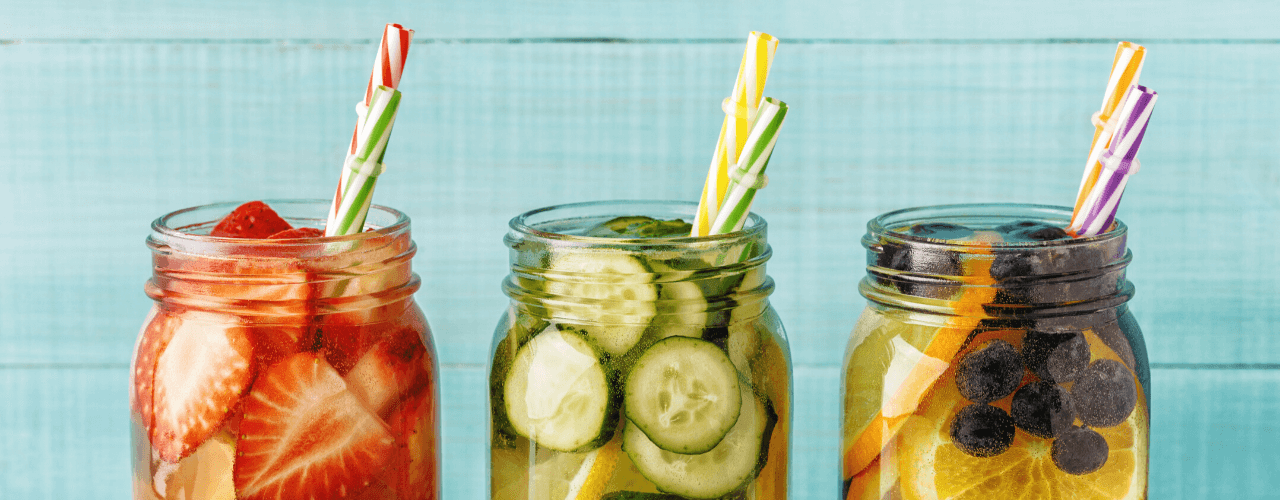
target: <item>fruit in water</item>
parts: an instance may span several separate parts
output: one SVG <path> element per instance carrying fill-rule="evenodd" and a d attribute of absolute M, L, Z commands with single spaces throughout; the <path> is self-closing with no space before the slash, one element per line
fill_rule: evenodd
<path fill-rule="evenodd" d="M 238 444 L 239 455 L 234 463 L 234 479 L 239 498 L 247 500 L 290 498 L 329 500 L 353 496 L 369 485 L 372 478 L 394 454 L 395 440 L 388 425 L 372 412 L 350 391 L 340 375 L 317 353 L 298 353 L 265 370 L 256 382 L 245 403 Z"/>
<path fill-rule="evenodd" d="M 1052 333 L 1031 331 L 1025 337 L 1022 349 L 1022 356 L 1028 368 L 1043 380 L 1060 383 L 1072 381 L 1089 366 L 1091 356 L 1088 342 L 1081 332 Z"/>
<path fill-rule="evenodd" d="M 1130 371 L 1119 362 L 1109 359 L 1101 359 L 1093 363 L 1078 376 L 1071 390 L 1072 397 L 1078 416 L 1084 424 L 1093 427 L 1110 427 L 1125 421 L 1136 406 L 1137 396 L 1134 377 Z"/>
<path fill-rule="evenodd" d="M 268 237 L 268 239 L 280 239 L 303 238 L 316 238 L 324 236 L 324 231 L 317 228 L 304 227 L 300 228 L 294 228 L 281 231 L 273 234 Z"/>
<path fill-rule="evenodd" d="M 1060 435 L 1073 425 L 1075 414 L 1068 391 L 1062 387 L 1047 381 L 1038 381 L 1026 385 L 1019 389 L 1012 399 L 1011 414 L 1017 427 L 1033 435 L 1045 438 L 1050 438 Z"/>
<path fill-rule="evenodd" d="M 277 233 L 294 228 L 266 204 L 260 201 L 250 201 L 239 206 L 219 222 L 210 233 L 211 236 L 220 237 L 245 238 L 267 238 Z"/>
<path fill-rule="evenodd" d="M 152 416 L 143 420 L 152 422 L 150 433 L 152 445 L 164 461 L 175 462 L 186 456 L 215 432 L 250 384 L 253 350 L 245 328 L 212 321 L 200 321 L 198 313 L 189 312 L 167 323 L 172 328 L 168 342 L 153 344 L 148 348 L 159 348 L 152 374 Z M 151 354 L 140 354 L 138 358 L 151 358 Z"/>
<path fill-rule="evenodd" d="M 1027 220 L 1024 220 L 998 226 L 994 230 L 1002 234 L 1009 234 L 1019 230 L 1038 226 L 1041 223 Z"/>
<path fill-rule="evenodd" d="M 1001 399 L 1014 392 L 1023 378 L 1024 372 L 1021 357 L 1016 348 L 1006 341 L 997 339 L 985 343 L 962 357 L 957 366 L 956 378 L 957 386 L 962 396 L 976 403 L 985 403 Z"/>
<path fill-rule="evenodd" d="M 951 437 L 957 448 L 969 455 L 982 458 L 991 457 L 1004 453 L 1013 441 L 1015 430 L 1014 420 L 1003 409 L 983 404 L 975 404 L 964 407 L 957 414 L 951 428 Z"/>
<path fill-rule="evenodd" d="M 427 384 L 427 374 L 423 360 L 425 350 L 415 336 L 397 335 L 386 338 L 375 344 L 362 355 L 345 377 L 348 389 L 366 404 L 367 408 L 377 414 L 385 416 L 394 404 L 411 394 L 415 393 Z"/>
<path fill-rule="evenodd" d="M 1102 435 L 1091 429 L 1079 427 L 1072 427 L 1054 440 L 1051 450 L 1051 456 L 1054 463 L 1060 470 L 1067 473 L 1077 475 L 1089 474 L 1103 467 L 1107 462 L 1109 451 L 1108 443 Z"/>
<path fill-rule="evenodd" d="M 996 231 L 1005 235 L 1005 241 L 1014 242 L 1051 241 L 1070 237 L 1063 228 L 1039 222 L 1029 221 L 1020 221 L 996 227 Z"/>
<path fill-rule="evenodd" d="M 956 240 L 964 238 L 973 234 L 973 230 L 964 226 L 955 224 L 940 222 L 931 223 L 917 224 L 910 227 L 907 231 L 912 235 L 925 237 L 942 240 Z"/>

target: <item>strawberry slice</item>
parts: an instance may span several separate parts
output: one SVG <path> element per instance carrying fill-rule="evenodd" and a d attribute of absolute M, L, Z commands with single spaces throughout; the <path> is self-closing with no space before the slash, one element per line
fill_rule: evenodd
<path fill-rule="evenodd" d="M 251 381 L 252 346 L 244 328 L 211 318 L 204 318 L 201 313 L 188 312 L 174 319 L 169 341 L 159 348 L 154 371 L 152 400 L 154 417 L 150 432 L 152 445 L 166 462 L 176 462 L 187 455 L 214 433 L 248 388 Z"/>
<path fill-rule="evenodd" d="M 220 237 L 249 238 L 267 238 L 271 235 L 294 228 L 266 204 L 260 201 L 250 201 L 239 206 L 219 222 L 210 233 L 211 236 Z"/>
<path fill-rule="evenodd" d="M 401 500 L 437 500 L 439 496 L 439 451 L 438 446 L 439 424 L 439 409 L 435 384 L 428 379 L 428 383 L 418 392 L 393 409 L 387 420 L 396 438 L 398 448 L 394 454 L 395 474 Z"/>
<path fill-rule="evenodd" d="M 268 239 L 280 239 L 303 238 L 316 238 L 325 236 L 323 230 L 315 228 L 305 227 L 300 228 L 293 228 L 275 233 L 269 236 Z"/>
<path fill-rule="evenodd" d="M 139 337 L 133 362 L 130 402 L 132 411 L 140 416 L 142 428 L 149 433 L 154 419 L 153 394 L 155 367 L 161 349 L 170 342 L 177 322 L 173 315 L 157 307 L 152 310 Z"/>
<path fill-rule="evenodd" d="M 238 444 L 238 456 L 234 466 L 234 481 L 241 500 L 292 499 L 326 500 L 352 497 L 369 485 L 395 448 L 395 441 L 387 425 L 376 415 L 369 411 L 347 387 L 341 376 L 317 353 L 298 353 L 265 370 L 246 399 Z"/>
<path fill-rule="evenodd" d="M 381 416 L 385 416 L 394 404 L 428 384 L 428 374 L 423 360 L 426 349 L 411 331 L 401 331 L 383 339 L 367 350 L 345 377 L 348 388 L 372 411 Z"/>

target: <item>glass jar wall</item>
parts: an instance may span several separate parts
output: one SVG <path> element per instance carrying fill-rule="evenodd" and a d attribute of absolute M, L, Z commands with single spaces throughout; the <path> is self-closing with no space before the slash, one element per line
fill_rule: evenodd
<path fill-rule="evenodd" d="M 841 499 L 1146 498 L 1149 424 L 1149 371 L 1142 334 L 1126 305 L 1135 290 L 1124 274 L 1132 254 L 1126 250 L 1126 227 L 1119 222 L 1099 236 L 1072 239 L 1061 230 L 1070 219 L 1071 209 L 1045 206 L 988 204 L 927 207 L 890 212 L 871 221 L 863 243 L 867 250 L 867 274 L 859 289 L 869 302 L 852 333 L 844 360 Z"/>
<path fill-rule="evenodd" d="M 495 331 L 490 369 L 490 498 L 505 500 L 582 498 L 694 498 L 785 499 L 786 495 L 791 393 L 789 350 L 782 325 L 767 299 L 774 286 L 764 269 L 770 254 L 763 219 L 753 215 L 743 232 L 699 238 L 676 236 L 647 238 L 592 236 L 607 228 L 692 218 L 695 204 L 659 202 L 602 202 L 557 206 L 529 212 L 513 219 L 505 242 L 510 248 L 511 271 L 502 288 L 512 300 Z"/>

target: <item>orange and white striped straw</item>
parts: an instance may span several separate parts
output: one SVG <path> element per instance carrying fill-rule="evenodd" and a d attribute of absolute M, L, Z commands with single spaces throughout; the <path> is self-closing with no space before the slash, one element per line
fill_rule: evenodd
<path fill-rule="evenodd" d="M 753 31 L 749 34 L 732 95 L 723 101 L 722 107 L 725 117 L 693 224 L 692 236 L 705 236 L 710 234 L 711 227 L 725 198 L 729 182 L 729 169 L 738 163 L 747 139 L 750 127 L 759 108 L 768 74 L 778 45 L 778 39 L 768 34 Z"/>
<path fill-rule="evenodd" d="M 1100 111 L 1092 116 L 1095 127 L 1095 133 L 1081 185 L 1074 208 L 1075 213 L 1079 212 L 1097 181 L 1103 167 L 1099 160 L 1102 153 L 1110 147 L 1110 142 L 1116 130 L 1115 113 L 1131 85 L 1137 85 L 1145 56 L 1145 47 L 1122 40 L 1118 45 L 1108 84 Z"/>
<path fill-rule="evenodd" d="M 397 89 L 407 57 L 410 43 L 414 32 L 398 24 L 386 24 L 363 100 L 357 106 L 358 117 L 349 148 L 348 158 L 357 154 L 358 138 L 361 132 L 360 127 L 366 121 L 365 116 L 376 88 L 380 86 Z M 345 169 L 339 180 L 328 219 L 330 225 L 335 224 L 342 194 L 345 190 L 346 173 Z"/>

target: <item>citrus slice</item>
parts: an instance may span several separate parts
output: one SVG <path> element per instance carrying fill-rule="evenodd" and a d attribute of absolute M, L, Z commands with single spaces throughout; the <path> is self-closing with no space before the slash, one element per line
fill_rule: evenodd
<path fill-rule="evenodd" d="M 993 258 L 970 255 L 962 262 L 966 285 L 951 304 L 954 316 L 949 316 L 941 327 L 914 324 L 906 311 L 867 312 L 864 317 L 871 317 L 869 325 L 859 324 L 848 352 L 845 365 L 844 437 L 843 478 L 850 478 L 866 469 L 900 430 L 907 419 L 959 352 L 984 315 L 983 305 L 993 302 L 997 290 L 989 273 Z M 989 252 L 979 247 L 972 252 L 978 256 Z"/>
<path fill-rule="evenodd" d="M 1148 416 L 1140 387 L 1138 407 L 1120 425 L 1104 428 L 1091 428 L 1105 439 L 1108 445 L 1107 460 L 1100 469 L 1087 474 L 1075 475 L 1064 472 L 1054 464 L 1051 454 L 1052 440 L 1036 437 L 1019 430 L 1008 450 L 998 456 L 979 458 L 966 454 L 953 444 L 950 429 L 955 413 L 970 403 L 960 395 L 953 381 L 954 371 L 948 371 L 936 385 L 933 393 L 923 405 L 925 411 L 909 417 L 902 427 L 897 442 L 897 464 L 904 498 L 917 499 L 1061 498 L 1086 499 L 1137 499 L 1146 496 Z M 1094 360 L 1120 358 L 1089 331 L 1085 336 L 1090 343 Z"/>

